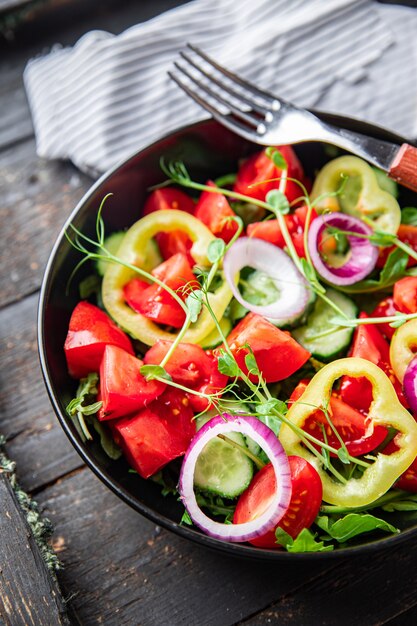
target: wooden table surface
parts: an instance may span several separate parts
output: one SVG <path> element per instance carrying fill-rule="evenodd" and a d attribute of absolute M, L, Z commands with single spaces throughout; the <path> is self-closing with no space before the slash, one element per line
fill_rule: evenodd
<path fill-rule="evenodd" d="M 54 544 L 65 567 L 58 576 L 73 623 L 117 625 L 184 625 L 275 624 L 297 626 L 367 624 L 411 625 L 417 623 L 417 538 L 389 549 L 385 548 L 373 556 L 314 562 L 308 565 L 295 560 L 291 565 L 275 566 L 230 559 L 190 543 L 158 527 L 129 508 L 114 495 L 85 467 L 62 431 L 49 403 L 38 363 L 36 331 L 37 302 L 42 275 L 52 243 L 69 212 L 93 181 L 66 162 L 47 162 L 36 157 L 33 130 L 22 81 L 22 72 L 27 60 L 56 42 L 71 44 L 93 27 L 118 32 L 178 3 L 169 0 L 78 2 L 76 19 L 67 2 L 60 0 L 56 11 L 21 29 L 15 40 L 0 44 L 0 137 L 1 274 L 0 283 L 1 372 L 2 376 L 0 430 L 8 439 L 7 454 L 16 461 L 21 484 L 33 494 L 55 526 Z"/>

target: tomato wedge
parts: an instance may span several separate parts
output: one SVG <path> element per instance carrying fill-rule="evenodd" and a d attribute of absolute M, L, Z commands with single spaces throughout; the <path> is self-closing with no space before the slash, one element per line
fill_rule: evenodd
<path fill-rule="evenodd" d="M 173 187 L 166 187 L 152 191 L 146 201 L 143 214 L 146 215 L 158 210 L 166 210 L 170 209 L 181 210 L 191 214 L 194 214 L 195 205 L 194 201 L 187 195 L 183 192 Z M 191 266 L 195 263 L 191 253 L 192 241 L 184 231 L 177 230 L 167 233 L 161 232 L 156 235 L 156 239 L 162 256 L 165 260 L 178 253 L 186 254 Z"/>
<path fill-rule="evenodd" d="M 407 244 L 417 253 L 417 227 L 412 225 L 401 224 L 396 234 L 399 239 L 403 242 Z M 392 251 L 396 249 L 396 246 L 389 247 L 385 247 L 380 249 L 380 251 L 377 263 L 377 267 L 381 268 L 385 265 L 387 258 Z M 412 267 L 416 265 L 417 261 L 411 257 L 409 257 L 407 267 Z"/>
<path fill-rule="evenodd" d="M 275 166 L 273 162 L 266 154 L 265 150 L 254 154 L 247 159 L 239 169 L 233 190 L 244 195 L 264 201 L 268 192 L 279 187 L 279 181 L 282 171 Z M 306 182 L 304 172 L 301 164 L 294 150 L 289 146 L 278 146 L 277 148 L 286 160 L 288 169 L 288 178 L 293 178 L 301 182 Z M 295 182 L 288 180 L 286 184 L 285 194 L 290 202 L 304 194 L 299 185 Z"/>
<path fill-rule="evenodd" d="M 371 317 L 386 317 L 395 315 L 399 311 L 396 307 L 394 302 L 393 297 L 387 297 L 378 304 L 371 314 Z M 391 339 L 396 329 L 390 326 L 389 323 L 384 323 L 382 324 L 378 324 L 378 328 L 383 335 L 389 340 Z"/>
<path fill-rule="evenodd" d="M 215 236 L 222 239 L 228 244 L 238 229 L 238 225 L 236 221 L 229 219 L 236 215 L 223 194 L 204 191 L 201 195 L 195 209 L 195 217 L 201 220 Z M 207 185 L 211 187 L 216 187 L 214 181 L 208 181 Z"/>
<path fill-rule="evenodd" d="M 376 425 L 370 435 L 365 434 L 369 423 L 368 418 L 333 394 L 328 405 L 328 415 L 343 441 L 350 455 L 355 457 L 363 455 L 377 448 L 386 438 L 388 431 L 384 426 Z M 320 440 L 324 441 L 323 428 L 324 427 L 328 444 L 337 449 L 341 447 L 340 442 L 329 424 L 323 411 L 317 410 L 312 413 L 303 425 L 303 429 Z M 302 380 L 294 390 L 290 398 L 290 403 L 296 402 L 303 394 L 308 384 L 309 380 Z M 332 452 L 330 456 L 337 456 Z"/>
<path fill-rule="evenodd" d="M 254 354 L 259 369 L 267 383 L 283 380 L 299 369 L 312 355 L 293 339 L 289 332 L 281 331 L 265 318 L 255 313 L 248 313 L 237 325 L 227 337 L 227 342 L 233 355 L 242 371 L 248 374 L 248 369 L 245 363 L 245 357 L 249 352 L 248 345 Z M 258 379 L 255 374 L 250 374 L 249 378 L 255 383 Z"/>
<path fill-rule="evenodd" d="M 304 230 L 307 214 L 307 206 L 303 206 L 298 208 L 291 214 L 284 216 L 285 221 L 290 235 L 297 253 L 299 257 L 305 257 L 304 238 Z M 287 247 L 277 219 L 252 223 L 247 226 L 247 236 L 252 237 L 259 238 L 274 244 L 283 249 Z M 317 217 L 317 214 L 313 209 L 311 217 L 311 221 Z"/>
<path fill-rule="evenodd" d="M 172 388 L 167 388 L 161 396 L 147 407 L 132 417 L 127 417 L 116 421 L 112 428 L 115 441 L 122 449 L 130 465 L 144 478 L 151 476 L 169 462 L 185 453 L 196 431 L 193 419 L 194 414 L 190 406 L 187 396 L 180 391 Z"/>
<path fill-rule="evenodd" d="M 291 474 L 292 494 L 289 507 L 278 526 L 287 532 L 291 537 L 296 538 L 303 528 L 309 528 L 318 514 L 322 500 L 322 484 L 319 475 L 313 466 L 303 458 L 296 456 L 288 456 Z M 267 464 L 257 473 L 249 486 L 239 499 L 234 514 L 233 522 L 237 524 L 252 520 L 261 515 L 270 503 L 276 490 L 276 482 L 274 470 L 272 464 Z M 250 541 L 255 546 L 265 548 L 278 548 L 275 535 L 275 528 L 262 536 Z"/>
<path fill-rule="evenodd" d="M 103 404 L 98 414 L 99 420 L 107 420 L 122 417 L 137 411 L 154 400 L 164 391 L 166 384 L 156 380 L 146 380 L 139 371 L 144 362 L 116 346 L 106 346 L 100 366 L 100 398 Z"/>
<path fill-rule="evenodd" d="M 76 379 L 80 379 L 86 376 L 91 372 L 98 372 L 106 345 L 113 345 L 118 346 L 130 354 L 134 354 L 131 342 L 127 335 L 118 327 L 104 311 L 86 301 L 81 301 L 76 306 L 71 316 L 67 335 L 64 346 L 64 350 L 70 375 Z"/>
<path fill-rule="evenodd" d="M 352 347 L 349 356 L 359 357 L 372 362 L 380 367 L 385 373 L 391 381 L 397 393 L 399 399 L 405 407 L 406 403 L 401 386 L 394 374 L 390 364 L 389 353 L 389 345 L 375 325 L 367 324 L 369 325 L 358 325 L 355 331 Z M 343 401 L 361 411 L 368 412 L 372 399 L 372 384 L 365 378 L 360 377 L 356 378 L 344 376 L 341 382 L 340 390 Z M 359 317 L 363 319 L 367 317 L 366 313 L 361 313 Z"/>
<path fill-rule="evenodd" d="M 393 298 L 394 305 L 398 311 L 408 314 L 417 312 L 417 276 L 410 276 L 401 279 L 394 285 Z"/>
<path fill-rule="evenodd" d="M 186 343 L 180 343 L 167 363 L 165 368 L 174 381 L 196 391 L 207 394 L 220 393 L 227 384 L 228 377 L 218 371 L 218 360 L 212 353 L 204 351 L 200 346 Z M 160 340 L 149 349 L 144 358 L 145 364 L 159 364 L 165 356 L 172 344 L 170 341 Z M 207 408 L 209 401 L 193 394 L 189 394 L 190 403 L 194 410 L 200 412 Z"/>
<path fill-rule="evenodd" d="M 402 474 L 395 484 L 395 487 L 413 493 L 417 493 L 417 456 L 416 458 L 406 471 Z M 383 452 L 385 454 L 390 454 L 398 450 L 398 447 L 395 442 L 395 438 L 389 442 Z"/>
<path fill-rule="evenodd" d="M 185 320 L 185 312 L 180 305 L 164 288 L 155 283 L 151 285 L 140 279 L 134 277 L 124 288 L 125 300 L 131 308 L 154 322 L 180 328 Z M 199 287 L 185 254 L 177 253 L 152 270 L 152 275 L 163 282 L 185 300 L 190 290 Z"/>

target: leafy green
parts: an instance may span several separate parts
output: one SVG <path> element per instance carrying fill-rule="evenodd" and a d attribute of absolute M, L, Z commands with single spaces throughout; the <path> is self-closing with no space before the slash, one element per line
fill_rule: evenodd
<path fill-rule="evenodd" d="M 190 516 L 189 515 L 188 511 L 185 509 L 180 522 L 180 525 L 185 525 L 192 526 L 193 524 L 193 523 Z"/>
<path fill-rule="evenodd" d="M 367 279 L 358 282 L 352 285 L 338 287 L 343 291 L 350 293 L 366 293 L 379 291 L 392 286 L 396 282 L 405 275 L 409 256 L 406 252 L 396 247 L 389 255 L 385 264 L 380 274 L 379 279 Z"/>
<path fill-rule="evenodd" d="M 408 225 L 417 226 L 417 208 L 415 207 L 404 207 L 401 211 L 401 223 L 404 224 Z"/>
<path fill-rule="evenodd" d="M 399 497 L 399 499 L 388 502 L 381 507 L 384 510 L 388 512 L 399 511 L 417 511 L 417 494 L 411 493 L 403 492 L 404 495 Z"/>
<path fill-rule="evenodd" d="M 282 529 L 278 527 L 276 531 L 276 537 L 277 543 L 283 547 L 289 552 L 317 552 L 332 551 L 335 547 L 332 545 L 325 545 L 323 541 L 316 541 L 316 535 L 312 533 L 309 529 L 303 529 L 295 539 L 294 539 Z"/>
<path fill-rule="evenodd" d="M 76 397 L 70 401 L 66 408 L 67 413 L 73 421 L 78 433 L 83 441 L 93 439 L 86 425 L 84 417 L 95 414 L 102 407 L 102 402 L 92 401 L 97 397 L 98 391 L 98 373 L 91 373 L 86 377 L 81 379 L 76 393 Z"/>
<path fill-rule="evenodd" d="M 122 455 L 122 451 L 119 446 L 115 443 L 110 431 L 106 425 L 100 422 L 96 418 L 92 418 L 92 423 L 94 428 L 98 434 L 100 438 L 100 444 L 107 456 L 112 459 L 115 460 L 119 459 Z"/>
<path fill-rule="evenodd" d="M 197 320 L 202 308 L 202 304 L 203 292 L 197 289 L 188 295 L 186 299 L 186 304 L 190 317 L 191 322 L 195 323 Z"/>
<path fill-rule="evenodd" d="M 266 156 L 271 159 L 276 167 L 280 170 L 286 170 L 288 167 L 287 162 L 283 155 L 277 148 L 273 147 L 267 147 L 265 151 Z"/>
<path fill-rule="evenodd" d="M 145 377 L 148 381 L 156 378 L 162 378 L 170 381 L 172 378 L 170 374 L 162 367 L 159 365 L 149 364 L 141 366 L 140 371 L 141 375 Z"/>
<path fill-rule="evenodd" d="M 221 238 L 217 238 L 210 242 L 208 248 L 207 255 L 208 259 L 211 263 L 215 263 L 221 260 L 225 252 L 226 244 Z"/>
<path fill-rule="evenodd" d="M 218 368 L 219 372 L 224 374 L 230 377 L 236 377 L 240 374 L 240 369 L 235 360 L 232 356 L 228 354 L 225 350 L 221 349 L 220 351 L 220 355 L 218 358 Z"/>
<path fill-rule="evenodd" d="M 284 215 L 289 213 L 290 209 L 289 201 L 285 195 L 281 191 L 277 189 L 273 189 L 267 193 L 266 198 L 267 203 L 275 210 L 280 213 Z"/>
<path fill-rule="evenodd" d="M 376 517 L 370 514 L 354 513 L 350 513 L 335 520 L 328 516 L 320 516 L 316 518 L 315 523 L 331 537 L 341 543 L 343 543 L 358 535 L 378 529 L 390 533 L 398 533 L 399 530 L 384 520 Z"/>

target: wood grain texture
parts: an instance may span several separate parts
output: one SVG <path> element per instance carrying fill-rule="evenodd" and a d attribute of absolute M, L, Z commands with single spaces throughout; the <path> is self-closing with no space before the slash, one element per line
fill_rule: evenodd
<path fill-rule="evenodd" d="M 1 547 L 0 556 L 0 623 L 6 626 L 38 626 L 42 625 L 65 626 L 69 625 L 69 621 L 66 616 L 66 610 L 58 586 L 49 573 L 40 553 L 33 536 L 15 498 L 7 479 L 0 473 L 0 501 L 1 505 L 0 526 Z"/>
<path fill-rule="evenodd" d="M 38 493 L 37 499 L 55 524 L 55 542 L 60 548 L 60 556 L 66 567 L 59 574 L 59 579 L 66 596 L 72 597 L 70 603 L 71 609 L 85 625 L 101 623 L 111 626 L 131 625 L 156 626 L 175 626 L 197 624 L 204 626 L 228 626 L 265 607 L 278 598 L 295 593 L 305 583 L 313 584 L 318 576 L 323 580 L 333 576 L 338 566 L 336 562 L 314 563 L 306 569 L 302 563 L 283 567 L 232 559 L 190 543 L 156 526 L 129 508 L 99 482 L 87 468 Z"/>
<path fill-rule="evenodd" d="M 37 294 L 0 310 L 0 374 L 1 378 L 0 399 L 0 432 L 10 440 L 7 447 L 9 456 L 17 462 L 19 474 L 25 490 L 34 490 L 81 466 L 83 462 L 73 449 L 61 428 L 54 414 L 44 385 L 38 360 L 36 333 Z"/>

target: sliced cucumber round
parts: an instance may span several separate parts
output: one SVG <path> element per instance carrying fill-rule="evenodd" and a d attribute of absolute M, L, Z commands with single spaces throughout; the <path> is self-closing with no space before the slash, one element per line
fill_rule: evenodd
<path fill-rule="evenodd" d="M 228 498 L 237 498 L 249 485 L 253 476 L 253 463 L 242 450 L 215 436 L 203 449 L 196 463 L 194 475 L 194 485 L 198 489 Z M 236 432 L 227 433 L 227 438 L 245 448 L 245 441 L 242 435 Z M 213 416 L 204 417 L 197 420 L 197 430 Z"/>
<path fill-rule="evenodd" d="M 321 360 L 326 360 L 334 358 L 348 348 L 352 339 L 353 328 L 345 328 L 329 325 L 329 320 L 337 315 L 335 310 L 320 298 L 317 298 L 315 305 L 305 324 L 292 331 L 292 335 L 303 347 L 311 352 L 314 357 Z M 348 318 L 353 318 L 357 316 L 358 309 L 355 303 L 345 295 L 335 290 L 328 288 L 325 295 L 344 312 Z"/>

